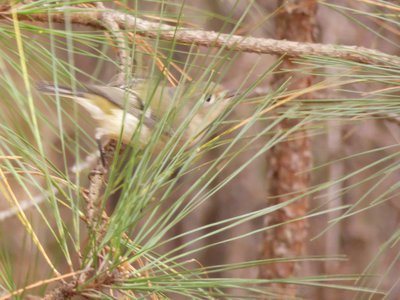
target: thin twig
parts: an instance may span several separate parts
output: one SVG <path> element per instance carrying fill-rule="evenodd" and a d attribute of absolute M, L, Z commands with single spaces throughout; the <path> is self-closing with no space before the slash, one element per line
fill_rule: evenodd
<path fill-rule="evenodd" d="M 127 43 L 127 39 L 121 30 L 120 26 L 113 17 L 112 12 L 105 7 L 102 2 L 95 2 L 95 6 L 101 10 L 100 17 L 101 17 L 100 21 L 103 23 L 106 28 L 113 36 L 117 45 L 118 62 L 120 67 L 119 73 L 116 79 L 117 82 L 124 82 L 124 79 L 129 77 L 126 75 L 131 73 L 131 62 Z"/>
<path fill-rule="evenodd" d="M 105 179 L 104 180 L 105 169 L 102 164 L 101 159 L 99 159 L 97 164 L 93 170 L 91 171 L 88 190 L 87 200 L 86 217 L 87 215 L 88 224 L 92 229 L 96 228 L 95 224 L 97 223 L 100 215 L 99 211 L 99 207 L 101 206 L 100 198 L 101 194 L 101 190 Z"/>
<path fill-rule="evenodd" d="M 185 44 L 192 44 L 211 47 L 223 47 L 228 50 L 263 54 L 284 55 L 288 57 L 317 56 L 323 56 L 368 64 L 386 64 L 390 66 L 398 66 L 400 62 L 400 57 L 391 55 L 376 50 L 355 46 L 348 46 L 302 42 L 298 42 L 283 40 L 249 37 L 202 30 L 195 30 L 188 28 L 177 28 L 173 26 L 147 21 L 128 14 L 116 11 L 111 9 L 107 9 L 107 19 L 111 19 L 123 30 L 133 31 L 137 34 L 148 37 L 174 41 Z M 70 10 L 69 18 L 72 23 L 89 26 L 96 28 L 107 29 L 108 25 L 104 21 L 104 13 L 96 9 L 83 9 L 79 10 L 75 7 L 64 7 L 59 11 L 54 11 L 50 13 L 52 22 L 65 23 L 65 11 Z M 18 14 L 19 20 L 31 21 L 48 22 L 49 18 L 49 14 L 47 10 L 45 13 L 40 13 Z M 0 19 L 8 20 L 10 15 L 10 5 L 0 5 Z"/>
<path fill-rule="evenodd" d="M 87 220 L 86 220 L 88 227 L 92 230 L 96 230 L 98 234 L 101 230 L 107 224 L 98 224 L 98 222 L 104 223 L 102 215 L 103 215 L 101 199 L 101 193 L 103 186 L 105 182 L 105 175 L 107 171 L 100 158 L 99 157 L 97 164 L 91 172 L 90 177 L 86 200 L 87 204 L 86 213 L 85 213 Z M 110 165 L 117 147 L 117 143 L 115 140 L 111 140 L 103 149 L 104 153 L 104 157 L 108 166 Z M 120 150 L 123 150 L 122 146 Z M 98 225 L 103 225 L 99 227 Z"/>

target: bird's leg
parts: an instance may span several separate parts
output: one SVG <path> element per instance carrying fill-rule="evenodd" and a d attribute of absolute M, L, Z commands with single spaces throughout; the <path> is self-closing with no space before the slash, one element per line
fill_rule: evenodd
<path fill-rule="evenodd" d="M 100 155 L 101 162 L 103 167 L 105 168 L 106 167 L 106 163 L 105 154 L 103 150 L 102 144 L 100 139 L 96 139 L 96 141 Z"/>
<path fill-rule="evenodd" d="M 106 170 L 106 165 L 105 154 L 103 150 L 101 139 L 98 139 L 96 136 L 96 141 L 100 155 L 101 165 L 100 165 L 97 163 L 96 167 L 92 170 L 90 172 L 88 176 L 89 180 L 92 181 L 95 176 L 101 176 L 105 174 Z"/>
<path fill-rule="evenodd" d="M 96 131 L 95 135 L 95 139 L 97 144 L 100 155 L 101 162 L 103 167 L 105 168 L 106 166 L 106 162 L 105 155 L 102 144 L 102 140 L 103 132 L 102 133 L 101 129 L 97 128 Z"/>

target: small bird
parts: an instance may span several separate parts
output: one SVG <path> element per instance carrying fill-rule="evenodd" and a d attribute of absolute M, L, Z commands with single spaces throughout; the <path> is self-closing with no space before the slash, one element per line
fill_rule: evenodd
<path fill-rule="evenodd" d="M 136 79 L 129 86 L 123 85 L 106 85 L 84 84 L 81 88 L 73 89 L 62 86 L 56 86 L 51 83 L 41 82 L 37 84 L 37 90 L 43 93 L 72 99 L 87 110 L 96 123 L 95 138 L 99 146 L 100 151 L 102 155 L 102 141 L 121 138 L 123 144 L 129 144 L 140 123 L 139 147 L 143 148 L 148 144 L 156 127 L 162 123 L 163 128 L 161 137 L 156 149 L 161 150 L 167 141 L 175 134 L 179 127 L 187 121 L 185 125 L 184 133 L 179 143 L 182 144 L 188 140 L 197 141 L 205 130 L 225 109 L 230 104 L 228 100 L 233 98 L 233 94 L 229 94 L 222 86 L 211 82 L 207 84 L 189 84 L 181 88 L 150 85 L 147 80 Z"/>

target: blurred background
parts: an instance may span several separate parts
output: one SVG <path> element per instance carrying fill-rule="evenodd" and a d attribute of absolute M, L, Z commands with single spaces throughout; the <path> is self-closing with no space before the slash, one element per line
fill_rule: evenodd
<path fill-rule="evenodd" d="M 400 214 L 397 187 L 399 180 L 398 162 L 399 122 L 396 112 L 398 105 L 396 85 L 398 72 L 380 67 L 365 69 L 360 65 L 314 57 L 305 57 L 295 62 L 291 70 L 279 70 L 293 77 L 313 75 L 315 83 L 330 77 L 339 82 L 362 77 L 364 82 L 339 85 L 318 91 L 259 119 L 247 134 L 254 136 L 274 120 L 274 115 L 292 107 L 296 107 L 296 118 L 310 118 L 305 127 L 311 143 L 313 166 L 302 171 L 310 173 L 311 182 L 304 194 L 309 200 L 307 223 L 308 234 L 302 241 L 304 248 L 302 256 L 315 257 L 300 261 L 290 276 L 303 279 L 296 295 L 307 299 L 366 299 L 370 294 L 305 283 L 307 278 L 324 275 L 331 283 L 387 292 L 386 299 L 399 299 L 398 227 Z M 60 81 L 68 82 L 71 73 L 79 81 L 109 82 L 117 74 L 116 53 L 111 38 L 104 35 L 102 31 L 79 25 L 33 23 L 31 28 L 23 28 L 27 64 L 32 80 L 54 81 L 54 73 L 66 68 L 68 75 L 61 75 Z M 277 38 L 277 26 L 282 2 L 274 1 L 195 0 L 177 1 L 140 1 L 105 3 L 109 7 L 126 10 L 149 20 L 175 25 L 177 18 L 182 26 L 255 37 Z M 181 70 L 190 61 L 191 68 L 184 72 L 196 80 L 210 64 L 223 65 L 218 80 L 228 89 L 254 92 L 258 95 L 273 93 L 278 88 L 273 79 L 276 73 L 265 73 L 279 58 L 275 56 L 241 52 L 219 51 L 215 48 L 178 45 L 174 53 L 169 53 L 170 42 L 158 41 L 148 38 L 136 38 L 135 74 L 145 77 L 153 67 L 152 56 L 171 56 L 178 67 L 168 67 L 171 76 L 179 79 L 183 76 Z M 211 185 L 216 186 L 249 161 L 252 162 L 167 234 L 172 237 L 203 226 L 267 207 L 273 203 L 275 195 L 271 195 L 271 151 L 254 159 L 256 151 L 271 140 L 272 132 L 258 139 L 254 145 L 236 157 Z M 399 56 L 399 25 L 397 21 L 399 8 L 395 1 L 359 1 L 322 1 L 317 4 L 314 32 L 315 42 L 344 45 L 357 45 Z M 35 106 L 48 120 L 38 119 L 43 149 L 50 161 L 61 171 L 69 172 L 78 159 L 82 162 L 97 148 L 93 140 L 93 123 L 84 112 L 67 103 L 61 105 L 70 117 L 59 122 L 53 100 L 38 99 L 37 93 L 33 92 Z M 10 270 L 18 284 L 48 277 L 50 270 L 41 267 L 43 260 L 17 215 L 12 216 L 9 203 L 0 198 L 0 233 L 3 261 L 9 261 L 1 267 Z M 204 266 L 242 262 L 261 258 L 266 241 L 264 232 L 253 232 L 266 225 L 266 218 L 260 217 L 184 247 L 182 253 L 253 231 L 251 235 L 199 251 L 190 256 Z M 24 119 L 30 108 L 19 109 L 25 104 L 15 102 L 15 95 L 23 94 L 24 80 L 15 64 L 19 64 L 16 42 L 11 34 L 12 23 L 2 20 L 0 28 L 3 32 L 0 66 L 3 71 L 1 111 L 2 133 L 11 128 L 23 136 L 33 135 Z M 46 197 L 43 187 L 47 179 L 33 174 L 34 180 L 23 185 L 16 178 L 8 180 L 20 203 L 31 203 L 37 200 L 42 212 L 33 207 L 25 210 L 38 236 L 57 264 L 63 265 L 64 256 L 55 254 L 61 251 L 43 222 L 41 214 L 49 212 L 43 202 Z M 216 277 L 259 278 L 260 268 L 253 267 L 216 273 Z M 245 102 L 228 117 L 231 122 L 251 117 L 258 106 L 251 101 Z M 208 233 L 204 230 L 184 236 L 165 246 L 164 252 Z M 221 157 L 224 147 L 210 150 L 198 165 Z M 181 179 L 177 194 L 184 192 L 198 174 L 189 175 Z M 73 180 L 82 186 L 87 184 L 88 167 Z M 13 144 L 4 140 L 5 134 L 2 139 L 3 154 L 20 152 L 13 150 Z M 58 211 L 63 219 L 75 222 L 68 207 Z M 46 61 L 46 55 L 55 56 L 57 61 Z M 357 281 L 355 274 L 369 274 Z M 377 294 L 368 299 L 383 299 L 382 295 Z M 67 146 L 63 155 L 60 148 L 64 142 Z M 16 88 L 11 90 L 6 87 L 12 83 Z M 77 139 L 82 147 L 73 146 Z M 67 189 L 59 194 L 73 193 Z M 119 198 L 115 196 L 113 200 L 116 206 Z M 47 29 L 55 30 L 50 37 Z M 60 141 L 60 131 L 65 141 Z"/>

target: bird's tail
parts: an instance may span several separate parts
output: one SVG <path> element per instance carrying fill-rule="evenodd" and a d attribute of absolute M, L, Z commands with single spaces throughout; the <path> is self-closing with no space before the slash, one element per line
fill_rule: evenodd
<path fill-rule="evenodd" d="M 53 84 L 44 82 L 40 82 L 36 84 L 36 88 L 39 92 L 50 95 L 55 95 L 57 94 L 61 96 L 67 97 L 71 97 L 82 96 L 83 92 L 78 90 L 74 91 L 70 88 L 65 86 L 56 86 Z"/>

